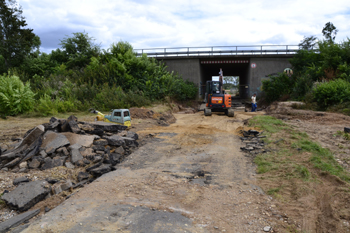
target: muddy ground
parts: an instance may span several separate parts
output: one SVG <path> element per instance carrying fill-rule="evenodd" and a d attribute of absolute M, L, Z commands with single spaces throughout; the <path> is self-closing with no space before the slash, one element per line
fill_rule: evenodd
<path fill-rule="evenodd" d="M 173 119 L 170 115 L 159 116 L 146 110 L 137 110 L 132 129 L 139 134 L 143 145 L 120 165 L 116 171 L 108 173 L 79 191 L 66 201 L 64 196 L 55 198 L 56 204 L 64 200 L 62 204 L 37 218 L 24 232 L 199 232 L 264 232 L 264 228 L 270 232 L 348 232 L 350 224 L 346 218 L 349 214 L 343 213 L 345 219 L 340 218 L 334 207 L 347 206 L 348 198 L 336 191 L 348 186 L 334 177 L 328 176 L 320 183 L 315 182 L 307 187 L 298 187 L 312 190 L 306 193 L 310 194 L 287 200 L 276 199 L 264 193 L 272 184 L 273 179 L 261 180 L 251 159 L 238 149 L 242 146 L 237 129 L 242 129 L 246 120 L 257 114 L 265 114 L 264 112 L 254 113 L 236 112 L 234 119 L 220 114 L 214 114 L 210 117 L 204 117 L 202 112 L 195 113 L 185 110 L 175 114 Z M 334 134 L 350 124 L 350 119 L 344 115 L 298 110 L 282 105 L 268 108 L 267 112 L 283 120 L 294 127 L 307 132 L 313 140 L 319 141 L 323 146 L 331 149 L 344 167 L 347 169 L 348 141 Z M 2 183 L 1 191 L 8 185 L 5 181 L 24 174 L 12 174 L 1 172 L 0 177 Z M 9 136 L 12 127 L 8 124 L 2 126 Z M 34 171 L 36 177 L 53 175 Z M 49 201 L 39 206 L 49 205 Z M 321 195 L 310 195 L 318 192 Z"/>

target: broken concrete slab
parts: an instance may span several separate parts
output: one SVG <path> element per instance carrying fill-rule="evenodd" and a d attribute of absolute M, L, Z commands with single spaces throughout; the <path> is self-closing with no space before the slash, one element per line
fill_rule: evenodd
<path fill-rule="evenodd" d="M 71 145 L 76 144 L 78 144 L 84 147 L 91 147 L 93 143 L 95 137 L 92 135 L 83 135 L 75 134 L 70 132 L 66 132 L 64 133 L 60 133 L 65 136 L 69 141 Z"/>
<path fill-rule="evenodd" d="M 102 165 L 89 171 L 93 176 L 97 177 L 109 172 L 112 170 L 111 165 L 112 164 L 102 164 Z"/>
<path fill-rule="evenodd" d="M 109 145 L 114 146 L 125 146 L 125 142 L 123 138 L 124 137 L 122 137 L 118 135 L 114 134 L 114 135 L 107 137 L 106 138 L 108 142 Z"/>
<path fill-rule="evenodd" d="M 137 133 L 131 131 L 127 131 L 126 137 L 133 138 L 134 140 L 138 140 L 138 138 L 139 138 Z"/>
<path fill-rule="evenodd" d="M 13 180 L 13 185 L 17 186 L 18 185 L 21 183 L 28 182 L 30 182 L 30 179 L 24 176 L 22 177 L 20 177 Z"/>
<path fill-rule="evenodd" d="M 11 209 L 13 209 L 17 210 L 21 212 L 25 211 L 29 209 L 37 203 L 44 199 L 50 192 L 51 188 L 47 181 L 31 181 L 33 182 L 25 183 L 21 183 L 17 188 L 10 192 L 3 195 L 2 198 Z"/>
<path fill-rule="evenodd" d="M 28 145 L 30 145 L 39 137 L 45 132 L 45 129 L 43 125 L 39 125 L 33 129 L 23 140 L 19 146 L 16 148 L 18 148 L 25 144 Z"/>
<path fill-rule="evenodd" d="M 10 229 L 15 227 L 30 219 L 40 213 L 40 209 L 36 209 L 36 210 L 29 211 L 19 215 L 17 215 L 4 222 L 0 223 L 0 232 L 8 232 Z"/>
<path fill-rule="evenodd" d="M 126 146 L 134 147 L 138 147 L 138 143 L 135 139 L 127 137 L 122 137 L 122 138 L 125 142 Z"/>
<path fill-rule="evenodd" d="M 51 154 L 55 152 L 56 150 L 57 149 L 65 146 L 70 145 L 70 143 L 66 136 L 62 134 L 53 132 L 54 131 L 47 131 L 44 135 L 42 146 L 47 154 Z"/>
<path fill-rule="evenodd" d="M 78 121 L 77 117 L 76 117 L 73 115 L 71 115 L 67 120 L 67 122 L 71 131 L 74 133 L 78 134 L 81 131 L 78 125 L 77 119 Z"/>
<path fill-rule="evenodd" d="M 83 156 L 81 154 L 79 150 L 81 147 L 82 146 L 78 144 L 74 144 L 69 147 L 71 156 L 71 162 L 74 164 L 76 164 L 78 161 L 83 160 Z"/>
<path fill-rule="evenodd" d="M 99 121 L 97 121 L 93 123 L 88 123 L 96 129 L 100 129 L 104 131 L 116 133 L 127 129 L 127 126 L 120 125 L 112 123 L 105 122 Z"/>

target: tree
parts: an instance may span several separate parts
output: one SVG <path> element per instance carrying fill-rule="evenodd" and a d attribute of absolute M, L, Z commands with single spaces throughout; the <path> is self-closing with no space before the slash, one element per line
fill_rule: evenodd
<path fill-rule="evenodd" d="M 334 25 L 332 24 L 334 23 L 329 22 L 327 23 L 326 23 L 322 31 L 323 35 L 328 42 L 333 43 L 334 43 L 334 41 L 338 31 Z"/>
<path fill-rule="evenodd" d="M 17 4 L 15 0 L 0 0 L 0 54 L 4 59 L 5 65 L 7 69 L 14 67 L 19 66 L 24 59 L 26 55 L 30 53 L 34 48 L 40 46 L 40 39 L 33 33 L 33 29 L 24 28 L 28 25 L 27 24 L 24 17 L 22 15 L 23 12 L 21 7 Z"/>
<path fill-rule="evenodd" d="M 309 36 L 309 37 L 304 36 L 304 38 L 299 45 L 300 48 L 306 50 L 312 50 L 316 44 L 317 42 L 317 38 L 313 36 Z"/>
<path fill-rule="evenodd" d="M 86 66 L 90 61 L 92 57 L 97 57 L 100 52 L 100 46 L 93 43 L 94 39 L 91 37 L 89 37 L 87 33 L 83 33 L 77 32 L 79 33 L 73 33 L 73 37 L 68 37 L 63 39 L 60 44 L 62 47 L 61 51 L 56 50 L 54 57 L 56 57 L 63 61 L 67 64 L 67 68 L 72 68 L 77 67 L 81 68 Z"/>

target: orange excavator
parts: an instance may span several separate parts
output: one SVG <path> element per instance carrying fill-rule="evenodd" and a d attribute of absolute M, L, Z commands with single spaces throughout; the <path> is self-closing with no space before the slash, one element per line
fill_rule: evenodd
<path fill-rule="evenodd" d="M 206 88 L 205 99 L 206 107 L 204 110 L 204 115 L 207 116 L 211 116 L 213 111 L 214 112 L 224 112 L 227 116 L 232 117 L 234 117 L 234 111 L 231 107 L 232 102 L 230 94 L 225 94 L 225 90 L 224 92 L 222 86 L 223 80 L 223 73 L 221 68 L 220 71 L 219 81 L 207 81 L 206 84 Z"/>

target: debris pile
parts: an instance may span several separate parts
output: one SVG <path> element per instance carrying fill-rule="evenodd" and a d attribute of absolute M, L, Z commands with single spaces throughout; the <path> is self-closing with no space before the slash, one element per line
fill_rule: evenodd
<path fill-rule="evenodd" d="M 116 165 L 138 147 L 138 136 L 135 132 L 128 131 L 126 126 L 103 122 L 79 122 L 75 116 L 71 116 L 66 120 L 59 119 L 52 117 L 49 122 L 38 126 L 26 132 L 23 138 L 17 143 L 7 148 L 0 148 L 0 167 L 2 171 L 20 172 L 24 173 L 32 169 L 48 170 L 55 167 L 64 166 L 70 169 L 80 168 L 85 168 L 85 172 L 80 172 L 77 176 L 77 182 L 69 180 L 59 180 L 51 179 L 31 181 L 26 177 L 21 177 L 13 181 L 13 185 L 18 185 L 13 191 L 3 194 L 2 198 L 10 208 L 21 212 L 26 211 L 49 195 L 55 195 L 67 190 L 72 190 L 94 180 L 101 175 L 116 169 Z"/>
<path fill-rule="evenodd" d="M 242 142 L 246 143 L 246 146 L 242 147 L 240 147 L 241 150 L 250 154 L 255 155 L 262 153 L 266 153 L 268 151 L 264 148 L 265 144 L 265 143 L 263 139 L 264 138 L 267 136 L 262 136 L 260 135 L 264 132 L 263 131 L 261 132 L 254 130 L 250 130 L 246 131 L 242 130 L 239 132 L 244 136 L 239 138 L 243 141 Z"/>

